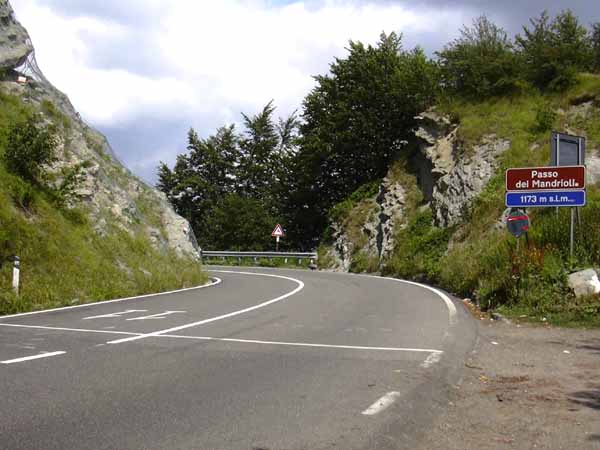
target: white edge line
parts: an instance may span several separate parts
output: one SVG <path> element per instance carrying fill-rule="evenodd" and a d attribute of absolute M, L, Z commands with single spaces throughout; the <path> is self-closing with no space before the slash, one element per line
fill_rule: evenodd
<path fill-rule="evenodd" d="M 392 404 L 399 398 L 401 394 L 395 391 L 391 391 L 393 392 L 389 392 L 383 396 L 361 413 L 364 415 L 375 415 L 389 407 Z"/>
<path fill-rule="evenodd" d="M 242 343 L 289 346 L 326 348 L 359 350 L 385 351 L 406 352 L 423 352 L 431 355 L 444 353 L 443 351 L 434 349 L 400 348 L 392 347 L 380 347 L 360 346 L 338 345 L 309 343 L 276 341 L 253 340 L 247 339 L 208 337 L 209 336 L 193 336 L 164 334 L 160 334 L 153 337 L 166 338 L 184 339 L 225 342 Z M 8 324 L 0 323 L 0 327 L 7 327 L 40 329 L 54 331 L 66 331 L 88 333 L 95 333 L 147 337 L 145 334 L 132 332 L 88 329 L 57 327 L 14 324 Z"/>
<path fill-rule="evenodd" d="M 371 278 L 389 280 L 393 281 L 412 285 L 426 289 L 434 293 L 442 299 L 445 303 L 447 307 L 449 314 L 449 322 L 451 326 L 457 323 L 457 311 L 456 307 L 451 299 L 444 293 L 438 289 L 432 287 L 424 284 L 406 280 L 388 277 L 372 275 L 350 274 L 357 276 L 363 276 Z"/>
<path fill-rule="evenodd" d="M 160 334 L 153 337 L 166 338 L 184 339 L 225 342 L 242 343 L 289 346 L 326 348 L 359 350 L 385 351 L 408 352 L 423 352 L 431 355 L 444 353 L 440 350 L 432 349 L 402 348 L 388 347 L 353 346 L 295 342 L 271 341 L 230 338 L 223 338 L 203 336 L 193 336 L 164 334 Z M 131 332 L 88 329 L 57 327 L 0 323 L 0 327 L 7 327 L 39 329 L 54 331 L 64 331 L 121 335 L 149 337 L 142 333 Z"/>
<path fill-rule="evenodd" d="M 49 309 L 28 312 L 9 315 L 0 316 L 0 320 L 9 318 L 26 316 L 31 315 L 57 311 L 67 310 L 101 305 L 132 300 L 165 295 L 211 287 L 219 284 L 223 281 L 217 277 L 213 277 L 211 282 L 203 285 L 175 290 L 137 296 L 128 297 L 110 300 L 101 300 L 78 305 L 67 306 Z"/>
<path fill-rule="evenodd" d="M 142 333 L 139 333 L 120 331 L 98 330 L 90 329 L 70 328 L 60 327 L 40 326 L 32 325 L 14 324 L 0 323 L 0 327 L 10 327 L 21 328 L 38 329 L 56 331 L 70 331 L 75 332 L 94 333 L 109 334 L 130 335 L 135 336 L 142 335 Z"/>
<path fill-rule="evenodd" d="M 285 279 L 297 283 L 298 285 L 295 289 L 278 297 L 244 309 L 231 312 L 226 314 L 195 322 L 167 329 L 141 335 L 107 342 L 109 344 L 118 344 L 143 339 L 148 337 L 157 336 L 209 323 L 246 313 L 267 306 L 285 299 L 295 294 L 304 288 L 304 283 L 300 280 L 293 278 L 280 275 L 248 272 L 228 271 L 217 271 L 221 273 L 227 273 L 247 275 L 272 277 L 276 278 Z"/>
<path fill-rule="evenodd" d="M 49 357 L 65 354 L 67 352 L 63 351 L 55 351 L 57 352 L 44 353 L 32 356 L 25 357 L 8 360 L 2 361 L 0 361 L 1 364 L 9 364 L 27 361 L 32 360 Z"/>
<path fill-rule="evenodd" d="M 425 284 L 396 278 L 365 274 L 349 273 L 327 272 L 323 273 L 331 273 L 343 276 L 354 276 L 388 280 L 412 285 L 426 289 L 434 293 L 442 299 L 446 305 L 449 313 L 449 322 L 451 326 L 457 323 L 457 310 L 453 301 L 445 293 L 440 290 Z M 297 271 L 301 271 L 301 269 L 290 269 L 268 268 L 260 268 L 260 270 L 271 270 L 275 271 L 280 270 Z M 233 273 L 237 273 L 236 272 L 221 270 L 207 270 L 210 272 Z"/>
<path fill-rule="evenodd" d="M 422 352 L 432 354 L 440 354 L 444 352 L 440 350 L 430 349 L 403 348 L 389 347 L 352 346 L 348 345 L 339 345 L 323 344 L 309 343 L 293 342 L 275 341 L 253 340 L 247 339 L 225 338 L 220 338 L 200 336 L 190 336 L 180 335 L 162 334 L 158 337 L 165 337 L 185 339 L 191 339 L 223 342 L 246 343 L 260 344 L 305 347 L 330 348 L 339 349 L 364 350 L 385 351 L 408 352 Z"/>

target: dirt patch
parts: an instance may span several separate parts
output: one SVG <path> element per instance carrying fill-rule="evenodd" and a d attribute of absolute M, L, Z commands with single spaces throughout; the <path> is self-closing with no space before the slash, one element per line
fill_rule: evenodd
<path fill-rule="evenodd" d="M 600 330 L 579 330 L 493 322 L 479 315 L 479 342 L 465 365 L 465 375 L 460 385 L 455 386 L 447 413 L 439 419 L 418 450 L 547 449 L 551 450 L 600 449 Z"/>

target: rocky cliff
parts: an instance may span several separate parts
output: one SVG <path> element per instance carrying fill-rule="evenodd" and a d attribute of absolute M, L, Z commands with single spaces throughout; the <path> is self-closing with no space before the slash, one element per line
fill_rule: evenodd
<path fill-rule="evenodd" d="M 410 208 L 431 209 L 435 225 L 444 228 L 459 224 L 473 201 L 483 190 L 498 168 L 498 157 L 510 148 L 510 141 L 491 135 L 484 136 L 480 143 L 467 148 L 459 139 L 459 127 L 447 117 L 432 110 L 418 116 L 414 137 L 406 149 L 407 161 L 395 163 L 381 183 L 378 195 L 355 207 L 359 209 L 370 208 L 370 212 L 364 215 L 366 219 L 357 230 L 349 231 L 351 221 L 331 224 L 333 244 L 326 250 L 333 269 L 345 271 L 353 269 L 353 262 L 357 259 L 368 260 L 359 268 L 378 269 L 394 249 L 396 232 L 406 226 L 407 204 L 411 203 Z M 415 190 L 419 200 L 408 200 L 408 196 L 415 196 Z M 357 217 L 353 211 L 348 217 Z"/>
<path fill-rule="evenodd" d="M 87 125 L 75 110 L 67 97 L 48 82 L 37 65 L 33 47 L 26 30 L 19 24 L 8 1 L 0 0 L 0 92 L 17 96 L 25 102 L 43 113 L 47 121 L 59 124 L 60 139 L 59 150 L 60 161 L 50 169 L 58 174 L 64 168 L 80 168 L 81 180 L 77 188 L 78 206 L 82 206 L 89 212 L 97 234 L 107 233 L 112 224 L 132 234 L 143 234 L 156 249 L 163 251 L 171 249 L 181 256 L 198 258 L 196 241 L 188 222 L 176 214 L 163 194 L 148 186 L 130 172 L 118 161 L 104 136 Z"/>

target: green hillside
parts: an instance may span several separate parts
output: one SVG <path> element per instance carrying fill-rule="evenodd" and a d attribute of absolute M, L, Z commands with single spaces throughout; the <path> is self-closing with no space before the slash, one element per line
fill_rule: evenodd
<path fill-rule="evenodd" d="M 466 153 L 485 136 L 493 135 L 510 141 L 510 148 L 500 156 L 496 173 L 475 200 L 459 224 L 444 228 L 435 226 L 431 210 L 418 188 L 416 178 L 407 168 L 402 158 L 393 165 L 392 170 L 413 198 L 407 202 L 405 221 L 394 237 L 395 246 L 392 254 L 381 262 L 362 251 L 367 237 L 362 227 L 375 207 L 374 196 L 352 196 L 331 211 L 330 221 L 339 223 L 355 247 L 350 270 L 359 272 L 381 270 L 384 275 L 429 282 L 464 297 L 474 298 L 484 309 L 503 311 L 511 315 L 521 315 L 563 324 L 574 323 L 599 324 L 600 299 L 594 297 L 576 300 L 567 285 L 567 274 L 584 268 L 600 266 L 600 183 L 587 184 L 588 204 L 581 209 L 581 226 L 576 226 L 574 259 L 569 259 L 569 209 L 542 208 L 529 210 L 532 225 L 527 246 L 523 238 L 519 250 L 515 240 L 498 222 L 504 210 L 504 173 L 506 168 L 548 165 L 550 157 L 550 129 L 567 130 L 587 137 L 587 157 L 596 157 L 600 144 L 600 75 L 580 74 L 574 86 L 560 93 L 541 93 L 537 91 L 479 101 L 456 99 L 438 104 L 436 109 L 452 118 L 458 125 L 458 140 Z M 324 246 L 321 250 L 322 265 L 330 265 Z"/>
<path fill-rule="evenodd" d="M 172 251 L 157 250 L 151 243 L 142 227 L 142 222 L 158 223 L 159 219 L 150 192 L 141 192 L 137 199 L 138 223 L 133 222 L 126 228 L 116 222 L 108 212 L 104 216 L 106 223 L 100 234 L 95 227 L 97 220 L 92 220 L 85 204 L 72 195 L 72 189 L 77 187 L 77 179 L 64 173 L 54 174 L 43 164 L 36 164 L 35 143 L 43 140 L 39 132 L 45 130 L 63 142 L 72 132 L 72 122 L 47 101 L 39 108 L 15 95 L 0 94 L 0 262 L 0 314 L 12 313 L 162 291 L 202 284 L 207 278 L 196 261 L 178 256 Z M 11 291 L 12 264 L 9 260 L 14 255 L 21 257 L 21 291 L 18 297 Z M 64 158 L 69 155 L 55 154 L 52 156 Z M 84 166 L 91 165 L 92 161 L 83 161 Z M 28 125 L 29 121 L 34 124 L 33 128 Z M 73 183 L 64 182 L 70 178 Z"/>

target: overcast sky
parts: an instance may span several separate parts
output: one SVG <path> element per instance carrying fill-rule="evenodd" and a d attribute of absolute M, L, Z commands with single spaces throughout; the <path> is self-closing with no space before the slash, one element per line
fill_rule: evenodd
<path fill-rule="evenodd" d="M 422 1 L 290 0 L 11 0 L 17 17 L 30 33 L 41 69 L 53 84 L 68 95 L 85 120 L 105 134 L 119 157 L 135 173 L 153 184 L 156 178 L 156 167 L 160 159 L 172 165 L 177 154 L 185 151 L 187 129 L 192 127 L 205 137 L 221 125 L 239 122 L 241 111 L 252 115 L 273 98 L 281 116 L 300 108 L 302 99 L 314 85 L 312 75 L 325 73 L 334 56 L 344 56 L 348 39 L 374 44 L 382 31 L 402 32 L 406 49 L 420 44 L 430 55 L 456 36 L 461 25 L 484 13 L 511 33 L 518 32 L 528 19 L 547 8 L 552 14 L 569 7 L 587 23 L 600 21 L 600 0 L 426 0 Z"/>

